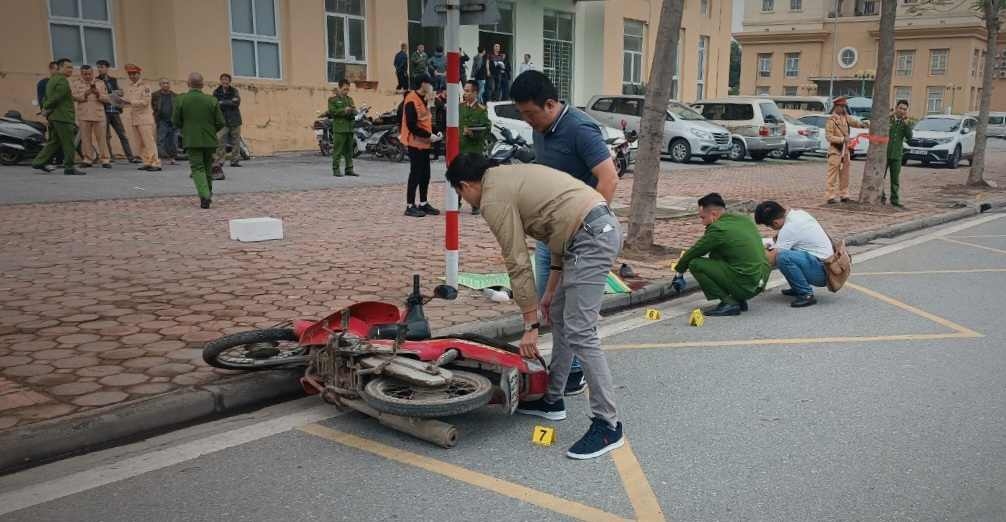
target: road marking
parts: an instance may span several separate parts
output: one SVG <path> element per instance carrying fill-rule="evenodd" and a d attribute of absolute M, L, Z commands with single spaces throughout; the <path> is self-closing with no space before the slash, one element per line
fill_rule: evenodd
<path fill-rule="evenodd" d="M 868 336 L 843 336 L 808 338 L 782 338 L 705 341 L 686 341 L 662 343 L 616 344 L 603 346 L 604 351 L 640 350 L 645 349 L 700 348 L 714 348 L 787 345 L 821 344 L 834 343 L 854 343 L 900 341 L 918 341 L 972 338 L 976 336 L 956 332 L 937 334 L 911 334 Z"/>
<path fill-rule="evenodd" d="M 1002 254 L 1006 254 L 1006 250 L 999 249 L 986 246 L 958 240 L 947 237 L 941 237 L 940 239 L 944 241 L 960 245 L 981 249 L 998 253 Z"/>
<path fill-rule="evenodd" d="M 638 521 L 666 521 L 665 516 L 644 472 L 641 467 L 627 439 L 625 444 L 612 452 L 612 457 L 626 492 L 632 505 Z"/>
<path fill-rule="evenodd" d="M 904 271 L 856 272 L 852 277 L 863 276 L 878 276 L 901 275 L 926 275 L 949 274 L 989 273 L 1006 272 L 1006 268 L 989 268 L 985 269 L 960 269 L 938 270 Z"/>
<path fill-rule="evenodd" d="M 295 427 L 320 421 L 339 415 L 332 406 L 323 404 L 302 411 L 179 445 L 133 457 L 6 493 L 0 494 L 0 516 L 9 513 L 123 480 L 197 458 L 204 455 L 257 440 L 291 430 Z"/>
<path fill-rule="evenodd" d="M 983 337 L 983 335 L 949 320 L 935 315 L 881 293 L 875 291 L 847 281 L 846 286 L 857 290 L 871 297 L 919 316 L 958 332 L 969 337 Z"/>
<path fill-rule="evenodd" d="M 951 236 L 956 239 L 979 238 L 1006 238 L 1006 234 L 981 234 L 977 235 L 957 235 Z"/>
<path fill-rule="evenodd" d="M 323 426 L 316 424 L 310 424 L 299 428 L 303 432 L 403 464 L 415 467 L 458 481 L 574 518 L 587 521 L 622 521 L 626 519 L 584 504 L 568 500 L 465 468 L 396 448 Z"/>

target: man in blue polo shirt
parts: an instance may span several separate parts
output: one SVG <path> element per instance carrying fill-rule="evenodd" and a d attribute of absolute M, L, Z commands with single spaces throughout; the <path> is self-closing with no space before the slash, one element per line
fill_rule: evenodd
<path fill-rule="evenodd" d="M 618 181 L 617 171 L 600 129 L 588 116 L 574 107 L 561 102 L 556 88 L 546 75 L 539 71 L 529 70 L 517 76 L 510 88 L 510 95 L 525 122 L 532 126 L 535 162 L 566 173 L 594 188 L 611 204 Z M 544 296 L 549 278 L 550 252 L 547 243 L 537 242 L 535 254 L 535 284 L 540 298 Z M 577 395 L 587 389 L 580 361 L 574 358 L 564 395 Z"/>

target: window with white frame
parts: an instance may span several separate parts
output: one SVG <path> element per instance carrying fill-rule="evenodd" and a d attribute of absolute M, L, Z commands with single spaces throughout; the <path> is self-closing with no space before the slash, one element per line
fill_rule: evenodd
<path fill-rule="evenodd" d="M 980 50 L 974 49 L 973 51 L 971 65 L 971 69 L 970 73 L 972 78 L 974 78 L 977 76 L 979 64 L 980 54 Z"/>
<path fill-rule="evenodd" d="M 949 53 L 949 49 L 934 49 L 930 51 L 930 75 L 942 75 L 946 74 Z"/>
<path fill-rule="evenodd" d="M 793 11 L 802 11 L 802 0 L 790 0 L 790 10 Z"/>
<path fill-rule="evenodd" d="M 762 53 L 757 55 L 758 75 L 760 77 L 771 77 L 771 71 L 772 53 Z"/>
<path fill-rule="evenodd" d="M 327 81 L 333 83 L 343 79 L 355 81 L 367 79 L 365 12 L 364 0 L 325 0 L 327 40 Z"/>
<path fill-rule="evenodd" d="M 770 93 L 770 87 L 768 86 L 756 86 L 755 90 L 755 94 L 759 96 L 768 96 Z"/>
<path fill-rule="evenodd" d="M 784 73 L 786 77 L 795 77 L 799 76 L 800 62 L 800 53 L 785 53 L 785 71 Z"/>
<path fill-rule="evenodd" d="M 699 37 L 697 52 L 697 70 L 696 93 L 696 100 L 704 100 L 705 90 L 704 91 L 706 77 L 707 59 L 710 37 L 701 34 Z"/>
<path fill-rule="evenodd" d="M 927 87 L 927 113 L 931 114 L 942 113 L 943 111 L 944 95 L 945 87 Z"/>
<path fill-rule="evenodd" d="M 840 50 L 838 58 L 839 64 L 842 68 L 847 69 L 854 67 L 858 61 L 858 52 L 855 48 L 847 47 Z"/>
<path fill-rule="evenodd" d="M 909 86 L 896 86 L 894 90 L 894 104 L 902 100 L 909 102 L 909 105 L 911 102 L 912 88 Z"/>
<path fill-rule="evenodd" d="M 108 0 L 49 0 L 49 25 L 53 59 L 68 58 L 78 65 L 94 63 L 99 60 L 107 60 L 115 67 L 114 33 Z"/>
<path fill-rule="evenodd" d="M 703 16 L 709 16 L 710 12 L 710 0 L 700 0 L 700 14 Z"/>
<path fill-rule="evenodd" d="M 623 23 L 624 27 L 623 42 L 623 94 L 641 94 L 642 78 L 642 68 L 645 39 L 645 24 L 640 21 L 625 19 Z"/>
<path fill-rule="evenodd" d="M 679 37 L 676 48 L 672 74 L 671 98 L 676 100 L 679 96 L 680 74 L 680 66 L 682 58 L 682 48 L 685 37 L 685 31 L 683 30 L 679 33 Z"/>
<path fill-rule="evenodd" d="M 774 0 L 762 0 L 762 10 L 763 12 L 767 12 L 774 11 Z"/>
<path fill-rule="evenodd" d="M 798 87 L 796 86 L 784 86 L 784 95 L 787 96 L 794 96 L 798 95 Z"/>
<path fill-rule="evenodd" d="M 235 76 L 275 79 L 281 78 L 281 59 L 278 26 L 278 13 L 275 0 L 230 0 L 232 67 Z"/>
<path fill-rule="evenodd" d="M 900 50 L 896 52 L 896 58 L 895 75 L 903 77 L 911 77 L 913 74 L 915 50 Z"/>

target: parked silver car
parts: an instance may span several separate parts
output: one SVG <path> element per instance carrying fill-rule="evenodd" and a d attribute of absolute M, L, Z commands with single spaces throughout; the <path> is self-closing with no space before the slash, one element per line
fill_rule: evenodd
<path fill-rule="evenodd" d="M 718 99 L 699 101 L 692 104 L 707 120 L 724 127 L 732 133 L 730 159 L 741 160 L 750 155 L 752 160 L 761 161 L 775 150 L 785 150 L 786 142 L 786 125 L 782 113 L 772 100 L 761 97 L 727 97 Z"/>
<path fill-rule="evenodd" d="M 804 154 L 816 153 L 820 147 L 819 137 L 820 131 L 817 127 L 804 123 L 789 115 L 784 114 L 784 120 L 786 124 L 786 146 L 784 150 L 780 151 L 774 151 L 769 155 L 774 158 L 786 158 L 795 160 L 800 158 Z"/>
<path fill-rule="evenodd" d="M 667 108 L 664 129 L 664 140 L 667 145 L 665 152 L 674 162 L 687 162 L 694 157 L 700 158 L 707 163 L 712 163 L 729 154 L 730 148 L 730 134 L 726 129 L 706 121 L 699 113 L 687 106 L 671 100 Z M 599 95 L 593 97 L 586 106 L 586 112 L 604 124 L 613 127 L 639 132 L 640 122 L 645 97 L 637 95 Z"/>

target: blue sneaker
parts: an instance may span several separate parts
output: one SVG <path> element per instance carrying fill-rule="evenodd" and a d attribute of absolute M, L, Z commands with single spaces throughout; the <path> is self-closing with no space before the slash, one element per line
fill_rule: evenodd
<path fill-rule="evenodd" d="M 584 436 L 568 450 L 567 457 L 575 459 L 584 460 L 598 457 L 624 445 L 624 440 L 621 421 L 613 430 L 606 421 L 593 417 L 591 426 Z"/>
<path fill-rule="evenodd" d="M 543 398 L 533 401 L 523 401 L 519 403 L 516 412 L 528 415 L 536 416 L 551 420 L 563 420 L 567 417 L 563 401 L 564 400 L 560 399 L 554 403 L 549 403 Z"/>

